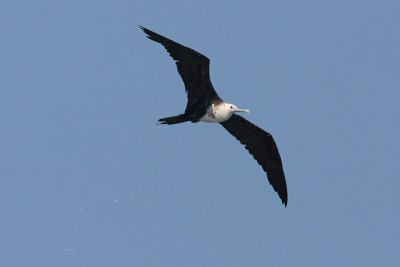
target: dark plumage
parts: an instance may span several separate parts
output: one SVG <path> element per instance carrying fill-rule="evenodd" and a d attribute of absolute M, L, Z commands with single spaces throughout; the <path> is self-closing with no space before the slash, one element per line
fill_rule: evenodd
<path fill-rule="evenodd" d="M 189 48 L 175 42 L 143 27 L 139 26 L 148 36 L 148 38 L 161 44 L 166 48 L 170 55 L 176 62 L 178 71 L 184 83 L 188 98 L 188 102 L 184 114 L 177 116 L 171 117 L 172 123 L 177 123 L 187 121 L 198 122 L 201 117 L 205 114 L 208 107 L 212 102 L 217 103 L 222 101 L 219 97 L 212 85 L 209 74 L 209 68 L 210 60 L 205 56 Z M 163 118 L 159 120 L 163 124 L 167 124 L 169 118 Z"/>
<path fill-rule="evenodd" d="M 174 124 L 187 121 L 196 122 L 200 120 L 204 121 L 204 116 L 215 106 L 227 104 L 218 95 L 213 87 L 210 79 L 209 70 L 210 60 L 205 56 L 199 53 L 194 50 L 177 43 L 141 26 L 139 27 L 146 33 L 148 38 L 163 45 L 176 62 L 178 71 L 184 83 L 188 98 L 188 102 L 184 113 L 180 115 L 159 119 L 160 124 Z M 262 167 L 267 174 L 268 180 L 281 199 L 283 204 L 286 206 L 288 200 L 287 187 L 281 159 L 277 146 L 272 136 L 268 133 L 240 116 L 232 113 L 235 111 L 246 111 L 237 109 L 231 112 L 228 119 L 216 120 L 211 122 L 218 122 L 231 134 L 239 140 Z M 234 107 L 230 106 L 231 110 Z"/>
<path fill-rule="evenodd" d="M 288 198 L 287 187 L 281 159 L 278 149 L 272 135 L 240 116 L 235 114 L 233 114 L 231 118 L 225 121 L 220 123 L 229 133 L 236 137 L 245 147 L 267 174 L 268 180 L 278 194 L 282 201 L 286 207 Z"/>

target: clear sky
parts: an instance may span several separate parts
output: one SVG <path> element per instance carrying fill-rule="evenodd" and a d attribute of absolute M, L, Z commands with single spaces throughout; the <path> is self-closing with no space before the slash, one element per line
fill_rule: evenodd
<path fill-rule="evenodd" d="M 0 266 L 396 266 L 400 248 L 400 156 L 400 121 L 399 117 L 400 89 L 400 5 L 399 1 L 150 1 L 0 1 L 0 183 L 1 218 L 0 223 Z M 160 44 L 147 40 L 138 23 L 200 52 L 211 59 L 211 77 L 215 88 L 223 99 L 251 111 L 246 118 L 270 132 L 275 138 L 282 157 L 287 180 L 289 199 L 286 209 L 267 181 L 266 175 L 244 148 L 218 124 L 192 123 L 170 126 L 156 126 L 157 118 L 183 113 L 186 103 L 184 88 L 173 61 Z"/>

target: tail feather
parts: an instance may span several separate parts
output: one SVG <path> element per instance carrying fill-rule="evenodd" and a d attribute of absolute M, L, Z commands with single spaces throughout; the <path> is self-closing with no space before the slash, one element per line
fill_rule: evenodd
<path fill-rule="evenodd" d="M 159 123 L 157 124 L 166 124 L 168 125 L 180 123 L 188 121 L 188 120 L 185 115 L 186 114 L 183 114 L 179 115 L 170 117 L 162 118 L 158 120 Z"/>

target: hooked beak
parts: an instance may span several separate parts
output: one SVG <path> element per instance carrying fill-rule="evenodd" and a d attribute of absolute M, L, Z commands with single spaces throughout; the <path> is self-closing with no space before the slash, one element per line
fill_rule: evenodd
<path fill-rule="evenodd" d="M 235 107 L 234 112 L 244 112 L 249 113 L 249 110 L 247 109 L 242 109 L 236 108 Z"/>

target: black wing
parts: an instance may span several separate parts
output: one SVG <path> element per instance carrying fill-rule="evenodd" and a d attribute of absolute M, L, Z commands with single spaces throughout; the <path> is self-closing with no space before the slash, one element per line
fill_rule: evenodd
<path fill-rule="evenodd" d="M 204 105 L 209 106 L 213 100 L 220 99 L 212 85 L 209 74 L 209 68 L 210 60 L 205 56 L 199 53 L 194 50 L 177 43 L 141 26 L 139 26 L 148 36 L 148 38 L 161 44 L 166 48 L 170 55 L 176 62 L 178 71 L 184 83 L 186 91 L 188 94 L 188 102 L 185 113 L 191 113 L 191 110 L 198 108 L 198 105 Z"/>
<path fill-rule="evenodd" d="M 254 158 L 262 167 L 267 174 L 268 180 L 281 199 L 283 204 L 287 205 L 288 198 L 286 181 L 281 159 L 278 149 L 274 140 L 270 134 L 238 115 L 234 114 L 230 119 L 221 123 L 223 127 L 240 141 Z"/>

